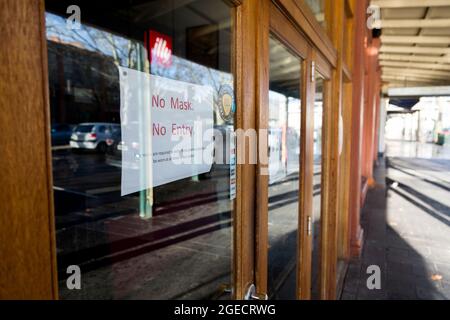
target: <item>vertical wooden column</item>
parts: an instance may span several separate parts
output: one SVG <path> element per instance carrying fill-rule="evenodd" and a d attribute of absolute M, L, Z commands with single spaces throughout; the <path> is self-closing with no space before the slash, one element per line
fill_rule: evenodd
<path fill-rule="evenodd" d="M 0 101 L 1 109 L 0 126 L 1 130 L 0 139 L 0 166 L 1 170 L 0 179 L 1 190 L 0 195 L 0 299 L 57 299 L 57 282 L 52 187 L 52 172 L 51 168 L 49 107 L 48 103 L 47 54 L 45 28 L 44 5 L 43 0 L 1 0 L 0 5 L 0 37 L 2 41 L 0 48 Z"/>
<path fill-rule="evenodd" d="M 377 104 L 379 97 L 379 80 L 378 59 L 378 55 L 380 44 L 380 39 L 373 39 L 370 37 L 368 41 L 369 44 L 366 50 L 366 53 L 368 65 L 368 76 L 367 80 L 368 92 L 367 102 L 365 106 L 364 125 L 364 162 L 363 164 L 365 168 L 364 172 L 369 187 L 374 186 L 375 182 L 373 178 L 374 154 L 375 147 L 376 131 L 378 127 L 376 123 L 378 106 Z"/>
<path fill-rule="evenodd" d="M 371 153 L 370 149 L 370 145 L 368 142 L 370 139 L 371 128 L 372 108 L 372 88 L 370 85 L 371 74 L 372 70 L 371 69 L 372 65 L 369 53 L 370 43 L 370 38 L 366 38 L 369 46 L 365 48 L 366 74 L 365 72 L 365 99 L 363 109 L 364 109 L 363 114 L 362 151 L 362 175 L 365 179 L 366 186 L 363 185 L 364 193 L 366 193 L 368 182 L 371 178 L 371 171 L 367 159 L 370 158 L 369 154 Z M 363 195 L 364 200 L 365 195 Z"/>
<path fill-rule="evenodd" d="M 343 123 L 343 144 L 340 159 L 339 207 L 338 212 L 338 259 L 342 261 L 347 261 L 350 256 L 350 243 L 349 230 L 350 226 L 349 211 L 350 183 L 350 175 L 352 171 L 351 162 L 352 128 L 353 124 L 352 103 L 353 99 L 352 95 L 353 91 L 352 77 L 353 63 L 353 56 L 354 58 L 353 48 L 355 32 L 354 18 L 355 0 L 348 0 L 346 4 L 345 13 L 346 18 L 344 34 L 347 34 L 344 38 L 343 49 L 345 54 L 344 59 L 347 68 L 344 79 L 343 88 L 343 98 L 341 114 Z"/>
<path fill-rule="evenodd" d="M 331 17 L 329 33 L 332 42 L 337 52 L 337 63 L 336 67 L 332 72 L 331 85 L 329 89 L 332 92 L 324 92 L 330 99 L 329 104 L 325 102 L 324 129 L 327 149 L 324 153 L 323 162 L 324 162 L 322 180 L 323 191 L 322 204 L 321 238 L 322 242 L 321 251 L 321 299 L 336 299 L 336 284 L 338 240 L 338 204 L 339 196 L 338 192 L 339 184 L 339 133 L 340 117 L 342 105 L 343 89 L 343 61 L 344 18 L 345 0 L 334 0 L 331 5 Z"/>
<path fill-rule="evenodd" d="M 339 229 L 338 236 L 338 258 L 345 261 L 349 260 L 350 254 L 350 238 L 349 233 L 350 225 L 349 212 L 350 184 L 350 177 L 353 169 L 351 166 L 351 154 L 352 132 L 353 121 L 352 106 L 352 82 L 345 82 L 343 86 L 343 95 L 344 93 L 342 110 L 343 124 L 343 148 L 340 160 L 340 175 L 339 192 L 340 196 L 338 216 L 340 220 L 338 224 Z"/>
<path fill-rule="evenodd" d="M 367 1 L 354 0 L 355 32 L 353 50 L 353 67 L 352 78 L 353 82 L 352 121 L 351 166 L 349 207 L 350 229 L 349 238 L 350 236 L 350 255 L 355 256 L 360 255 L 363 242 L 363 230 L 360 225 L 361 171 L 362 149 L 361 138 L 362 140 L 363 123 L 362 119 L 363 115 L 365 80 L 365 59 L 364 40 L 366 32 L 366 15 Z"/>
<path fill-rule="evenodd" d="M 381 70 L 378 65 L 378 57 L 376 60 L 377 67 L 376 68 L 374 84 L 375 88 L 374 95 L 375 93 L 375 121 L 374 130 L 373 153 L 373 162 L 377 162 L 378 158 L 379 140 L 381 126 L 380 128 L 380 116 L 381 109 L 380 111 L 381 89 Z M 378 38 L 378 45 L 380 42 Z M 379 49 L 379 44 L 378 47 Z"/>

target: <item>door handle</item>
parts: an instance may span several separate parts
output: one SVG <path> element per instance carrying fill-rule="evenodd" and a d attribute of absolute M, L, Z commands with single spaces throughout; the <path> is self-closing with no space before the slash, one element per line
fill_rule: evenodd
<path fill-rule="evenodd" d="M 267 294 L 266 294 L 262 296 L 256 294 L 256 288 L 254 284 L 251 284 L 248 289 L 247 292 L 244 297 L 244 300 L 268 300 L 268 298 Z"/>

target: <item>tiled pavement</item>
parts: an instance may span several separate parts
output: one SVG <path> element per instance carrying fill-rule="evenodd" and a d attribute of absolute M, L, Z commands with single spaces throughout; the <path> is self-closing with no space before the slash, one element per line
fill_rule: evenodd
<path fill-rule="evenodd" d="M 450 299 L 450 160 L 417 158 L 388 157 L 386 161 L 382 161 L 375 171 L 376 187 L 368 192 L 367 199 L 362 212 L 362 224 L 365 234 L 365 243 L 361 258 L 351 262 L 345 279 L 341 298 L 346 300 L 359 299 Z M 369 276 L 366 271 L 369 265 L 378 265 L 381 270 L 381 290 L 369 290 L 366 283 Z"/>

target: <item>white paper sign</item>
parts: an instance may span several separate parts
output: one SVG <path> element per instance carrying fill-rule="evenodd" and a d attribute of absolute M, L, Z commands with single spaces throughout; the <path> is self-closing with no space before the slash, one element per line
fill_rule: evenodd
<path fill-rule="evenodd" d="M 122 148 L 122 195 L 161 185 L 210 171 L 213 159 L 213 89 L 209 86 L 202 86 L 152 75 L 126 68 L 120 68 L 121 100 Z"/>

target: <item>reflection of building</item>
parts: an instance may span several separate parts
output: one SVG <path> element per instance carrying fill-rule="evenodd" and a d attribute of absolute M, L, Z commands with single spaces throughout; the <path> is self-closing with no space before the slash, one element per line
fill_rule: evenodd
<path fill-rule="evenodd" d="M 120 108 L 118 73 L 116 65 L 112 57 L 75 46 L 50 40 L 47 42 L 48 46 L 49 84 L 52 122 L 74 124 L 82 122 L 98 121 L 103 122 L 120 122 L 119 106 Z"/>
<path fill-rule="evenodd" d="M 387 117 L 385 133 L 385 139 L 396 140 L 414 141 L 430 143 L 437 142 L 439 134 L 444 134 L 448 136 L 447 132 L 450 127 L 450 98 L 446 97 L 422 97 L 409 111 L 392 104 L 387 105 Z M 444 142 L 449 143 L 448 139 Z M 385 103 L 389 103 L 388 99 Z"/>

